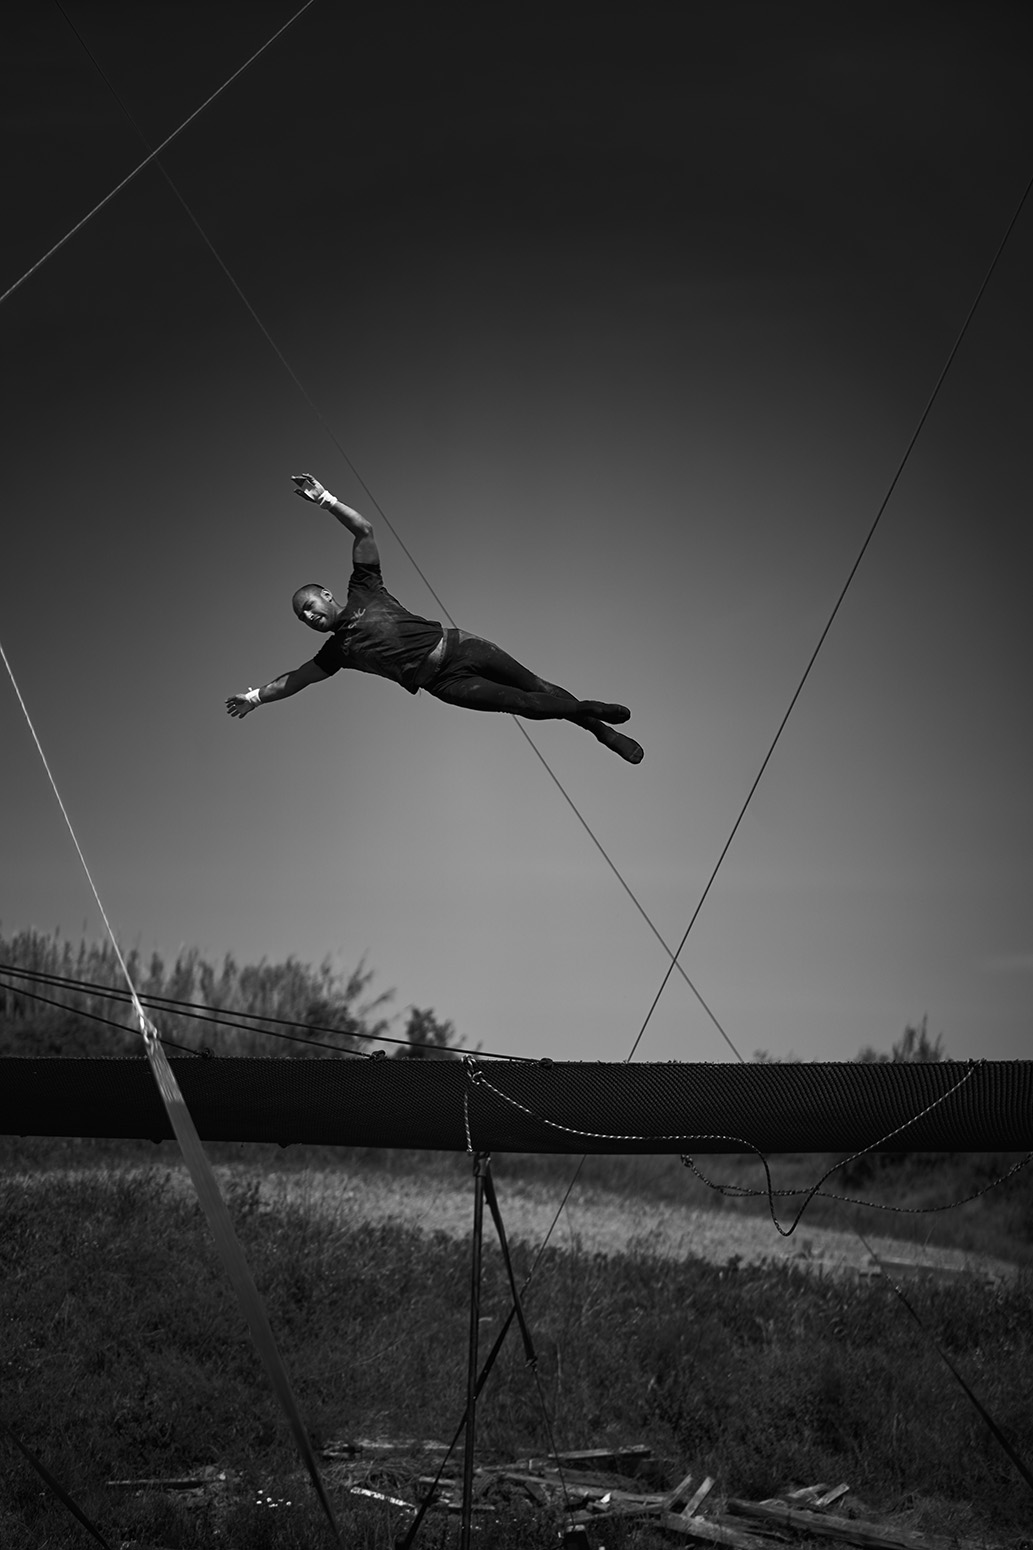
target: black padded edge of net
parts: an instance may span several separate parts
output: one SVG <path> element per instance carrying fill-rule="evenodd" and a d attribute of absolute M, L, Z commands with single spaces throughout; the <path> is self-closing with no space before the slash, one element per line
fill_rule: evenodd
<path fill-rule="evenodd" d="M 1033 1061 L 854 1064 L 721 1064 L 501 1063 L 404 1061 L 183 1058 L 171 1062 L 202 1139 L 493 1152 L 612 1153 L 851 1152 L 884 1143 L 884 1150 L 1020 1151 L 1033 1148 Z M 0 1134 L 168 1139 L 171 1133 L 145 1059 L 25 1059 L 0 1059 Z"/>

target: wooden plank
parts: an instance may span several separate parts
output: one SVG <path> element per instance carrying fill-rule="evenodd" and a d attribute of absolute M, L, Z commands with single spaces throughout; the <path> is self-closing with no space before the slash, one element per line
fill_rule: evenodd
<path fill-rule="evenodd" d="M 680 1511 L 683 1505 L 688 1499 L 694 1476 L 691 1471 L 684 1478 L 663 1500 L 663 1510 L 670 1512 Z"/>
<path fill-rule="evenodd" d="M 615 1465 L 626 1464 L 637 1465 L 653 1456 L 651 1446 L 642 1444 L 628 1446 L 616 1449 L 599 1449 L 577 1450 L 559 1453 L 545 1460 L 546 1465 L 558 1459 L 564 1463 L 583 1462 L 602 1469 L 608 1460 Z"/>
<path fill-rule="evenodd" d="M 595 1499 L 602 1505 L 612 1503 L 615 1507 L 639 1511 L 659 1511 L 663 1509 L 663 1499 L 655 1493 L 628 1492 L 615 1489 L 609 1489 Z"/>
<path fill-rule="evenodd" d="M 180 1491 L 201 1489 L 215 1483 L 214 1476 L 201 1477 L 146 1478 L 136 1479 L 112 1480 L 105 1481 L 108 1488 L 146 1490 Z"/>
<path fill-rule="evenodd" d="M 571 1471 L 539 1470 L 531 1472 L 510 1469 L 499 1470 L 489 1466 L 484 1471 L 498 1478 L 521 1480 L 534 1479 L 556 1489 L 568 1489 L 572 1494 L 576 1492 L 599 1497 L 612 1493 L 616 1495 L 630 1495 L 637 1499 L 646 1495 L 658 1505 L 662 1505 L 665 1493 L 636 1490 L 628 1491 L 614 1484 L 613 1478 L 598 1474 L 590 1474 Z"/>
<path fill-rule="evenodd" d="M 712 1489 L 715 1483 L 714 1478 L 707 1476 L 682 1511 L 682 1517 L 692 1517 L 697 1513 L 700 1506 Z"/>
<path fill-rule="evenodd" d="M 655 1501 L 645 1497 L 638 1499 L 629 1497 L 625 1502 L 607 1503 L 600 1502 L 564 1514 L 574 1523 L 579 1525 L 617 1519 L 656 1517 L 660 1509 Z"/>
<path fill-rule="evenodd" d="M 626 1504 L 644 1510 L 656 1511 L 662 1509 L 665 1498 L 658 1493 L 627 1492 L 611 1486 L 579 1482 L 570 1475 L 561 1476 L 556 1472 L 528 1473 L 524 1471 L 506 1470 L 502 1471 L 490 1470 L 490 1475 L 494 1478 L 521 1485 L 549 1489 L 556 1493 L 566 1489 L 569 1495 L 597 1501 L 610 1499 L 616 1504 Z"/>
<path fill-rule="evenodd" d="M 584 1449 L 568 1451 L 546 1456 L 531 1456 L 500 1465 L 499 1468 L 520 1470 L 529 1473 L 564 1466 L 582 1465 L 603 1472 L 607 1470 L 618 1474 L 634 1473 L 641 1463 L 653 1457 L 650 1445 L 634 1445 L 616 1449 Z"/>
<path fill-rule="evenodd" d="M 957 1540 L 945 1540 L 903 1530 L 891 1530 L 881 1525 L 793 1508 L 773 1502 L 754 1503 L 729 1498 L 727 1509 L 735 1515 L 772 1523 L 861 1546 L 866 1550 L 966 1550 Z"/>
<path fill-rule="evenodd" d="M 339 1440 L 329 1441 L 317 1451 L 324 1457 L 349 1457 L 362 1456 L 411 1458 L 425 1453 L 436 1454 L 449 1452 L 448 1445 L 439 1441 L 414 1439 L 374 1439 L 358 1438 L 354 1440 Z"/>
<path fill-rule="evenodd" d="M 771 1550 L 775 1544 L 772 1540 L 751 1534 L 698 1517 L 688 1518 L 680 1514 L 662 1514 L 656 1519 L 661 1527 L 683 1537 L 721 1545 L 731 1546 L 736 1550 Z"/>
<path fill-rule="evenodd" d="M 373 1489 L 371 1487 L 355 1485 L 348 1488 L 347 1494 L 381 1502 L 403 1509 L 408 1512 L 415 1513 L 417 1509 L 413 1504 L 407 1501 Z"/>
<path fill-rule="evenodd" d="M 832 1488 L 823 1483 L 797 1489 L 785 1494 L 785 1501 L 807 1507 L 812 1506 L 816 1509 L 824 1509 L 849 1492 L 850 1488 L 846 1482 Z M 773 1505 L 778 1505 L 782 1498 L 776 1497 L 768 1499 Z"/>
<path fill-rule="evenodd" d="M 535 1478 L 559 1485 L 565 1485 L 582 1489 L 591 1489 L 602 1493 L 623 1488 L 617 1482 L 623 1481 L 627 1484 L 626 1477 L 595 1471 L 590 1472 L 568 1469 L 540 1468 L 531 1472 Z M 664 1493 L 660 1492 L 647 1493 L 662 1499 Z M 635 1494 L 644 1494 L 637 1490 Z"/>

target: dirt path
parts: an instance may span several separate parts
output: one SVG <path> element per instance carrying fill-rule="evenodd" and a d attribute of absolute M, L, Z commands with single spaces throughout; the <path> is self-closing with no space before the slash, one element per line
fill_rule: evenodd
<path fill-rule="evenodd" d="M 736 1256 L 743 1264 L 789 1261 L 826 1274 L 877 1274 L 867 1248 L 855 1233 L 808 1225 L 806 1218 L 789 1238 L 779 1234 L 768 1216 L 753 1216 L 728 1208 L 712 1211 L 599 1190 L 577 1188 L 551 1233 L 554 1246 L 607 1255 L 631 1251 L 660 1258 L 700 1258 L 721 1265 Z M 245 1165 L 218 1165 L 215 1171 L 231 1195 L 244 1184 L 256 1182 L 262 1206 L 274 1211 L 288 1206 L 327 1218 L 344 1228 L 366 1221 L 393 1221 L 428 1234 L 439 1231 L 464 1240 L 472 1230 L 472 1181 L 354 1169 L 308 1169 L 270 1174 Z M 882 1237 L 869 1237 L 869 1243 L 887 1268 L 901 1276 L 922 1273 L 945 1279 L 975 1274 L 985 1281 L 1007 1281 L 1018 1275 L 1017 1267 L 1006 1261 Z M 507 1237 L 513 1243 L 523 1240 L 537 1248 L 551 1228 L 562 1196 L 561 1188 L 508 1183 L 499 1187 L 499 1202 Z M 7 1182 L 31 1188 L 56 1177 L 100 1181 L 109 1171 L 99 1166 L 11 1176 Z M 170 1170 L 172 1188 L 190 1195 L 193 1187 L 181 1166 Z M 491 1220 L 486 1218 L 485 1232 L 492 1234 Z M 126 1172 L 147 1172 L 133 1165 Z"/>
<path fill-rule="evenodd" d="M 606 1254 L 630 1251 L 667 1258 L 699 1257 L 720 1264 L 737 1255 L 741 1262 L 792 1261 L 829 1273 L 868 1274 L 872 1268 L 869 1252 L 854 1232 L 807 1226 L 806 1219 L 788 1239 L 778 1233 L 768 1216 L 752 1216 L 732 1210 L 711 1211 L 640 1199 L 598 1190 L 575 1190 L 552 1235 L 556 1246 Z M 272 1206 L 289 1202 L 331 1217 L 343 1226 L 366 1220 L 393 1220 L 427 1232 L 440 1231 L 463 1239 L 471 1232 L 472 1184 L 345 1171 L 311 1171 L 263 1181 L 262 1196 Z M 879 1258 L 902 1274 L 922 1269 L 943 1279 L 974 1273 L 985 1279 L 1006 1280 L 1017 1274 L 1015 1265 L 955 1250 L 918 1245 L 881 1237 L 868 1239 Z M 499 1203 L 508 1239 L 539 1245 L 553 1222 L 562 1191 L 508 1185 L 500 1189 Z"/>

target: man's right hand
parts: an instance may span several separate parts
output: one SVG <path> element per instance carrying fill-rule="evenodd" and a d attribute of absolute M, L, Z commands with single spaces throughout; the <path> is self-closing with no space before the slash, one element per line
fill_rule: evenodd
<path fill-rule="evenodd" d="M 233 694 L 226 701 L 226 707 L 229 714 L 238 718 L 242 718 L 250 713 L 255 707 L 254 703 L 248 699 L 247 694 Z"/>
<path fill-rule="evenodd" d="M 325 488 L 313 475 L 305 474 L 290 476 L 296 486 L 295 494 L 302 498 L 314 503 L 318 504 L 321 498 L 328 493 Z"/>

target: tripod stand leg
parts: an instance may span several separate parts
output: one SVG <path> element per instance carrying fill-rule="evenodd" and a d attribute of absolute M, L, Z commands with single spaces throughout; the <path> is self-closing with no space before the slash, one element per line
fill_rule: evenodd
<path fill-rule="evenodd" d="M 469 1347 L 460 1549 L 470 1550 L 472 1526 L 472 1495 L 475 1445 L 475 1410 L 477 1394 L 478 1348 L 483 1231 L 484 1181 L 490 1169 L 490 1153 L 477 1153 L 474 1160 L 474 1215 L 472 1240 Z"/>

